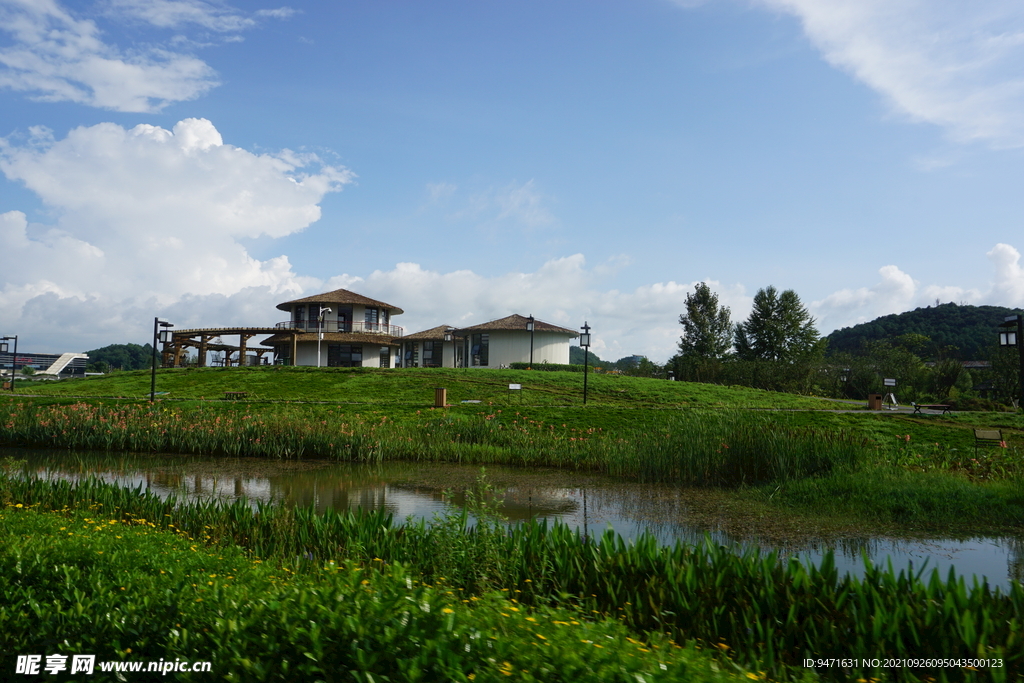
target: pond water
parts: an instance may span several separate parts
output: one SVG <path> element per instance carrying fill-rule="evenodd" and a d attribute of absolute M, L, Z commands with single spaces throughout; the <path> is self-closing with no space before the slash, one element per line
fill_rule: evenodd
<path fill-rule="evenodd" d="M 557 520 L 594 536 L 610 528 L 627 539 L 649 532 L 665 544 L 702 542 L 707 533 L 719 544 L 753 547 L 816 563 L 828 549 L 833 551 L 839 570 L 862 574 L 864 555 L 876 563 L 890 561 L 896 570 L 926 568 L 926 579 L 936 567 L 944 579 L 951 567 L 971 581 L 971 576 L 1005 590 L 1012 580 L 1024 582 L 1024 535 L 995 537 L 910 537 L 810 518 L 785 515 L 733 492 L 630 483 L 595 475 L 554 470 L 527 470 L 487 467 L 486 480 L 503 491 L 500 511 L 513 522 L 535 519 Z M 26 460 L 33 476 L 75 479 L 91 475 L 129 487 L 141 487 L 161 496 L 174 495 L 180 498 L 238 498 L 295 505 L 314 505 L 317 509 L 384 508 L 397 518 L 428 518 L 464 501 L 460 492 L 474 485 L 480 475 L 480 467 L 404 462 L 373 466 L 317 461 L 273 461 L 262 459 L 218 459 L 187 456 L 112 455 L 4 448 L 0 454 Z M 452 503 L 446 502 L 445 490 L 453 491 Z"/>

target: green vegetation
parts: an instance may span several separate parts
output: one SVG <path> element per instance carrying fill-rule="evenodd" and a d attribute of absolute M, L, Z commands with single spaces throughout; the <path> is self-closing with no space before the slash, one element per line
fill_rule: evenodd
<path fill-rule="evenodd" d="M 467 593 L 439 579 L 429 585 L 397 564 L 375 560 L 292 561 L 278 557 L 264 561 L 237 547 L 202 544 L 164 518 L 159 525 L 124 511 L 107 511 L 100 504 L 48 514 L 8 504 L 0 513 L 0 593 L 6 597 L 0 612 L 0 664 L 5 672 L 14 672 L 14 653 L 95 654 L 98 662 L 211 661 L 211 673 L 175 674 L 165 680 L 268 681 L 320 680 L 579 681 L 740 680 L 740 667 L 720 667 L 692 646 L 683 648 L 656 634 L 642 642 L 613 619 L 584 619 L 578 610 L 540 605 L 530 608 L 500 592 Z M 128 676 L 133 680 L 159 680 L 160 674 Z"/>
<path fill-rule="evenodd" d="M 750 552 L 740 555 L 715 545 L 661 547 L 649 536 L 628 544 L 610 532 L 595 542 L 560 526 L 522 525 L 508 532 L 477 505 L 476 524 L 470 528 L 465 512 L 423 523 L 395 525 L 385 513 L 343 513 L 207 502 L 184 505 L 96 481 L 75 485 L 0 476 L 0 589 L 12 602 L 0 608 L 0 642 L 6 652 L 31 652 L 67 638 L 73 651 L 98 651 L 102 658 L 209 659 L 244 680 L 282 680 L 344 667 L 359 681 L 386 672 L 409 681 L 415 667 L 447 680 L 493 680 L 510 672 L 516 680 L 639 680 L 680 680 L 684 670 L 696 680 L 712 680 L 726 670 L 752 678 L 802 678 L 804 657 L 963 657 L 1002 658 L 1004 666 L 970 674 L 958 668 L 905 670 L 821 669 L 819 674 L 841 680 L 856 675 L 910 680 L 929 675 L 951 680 L 1010 680 L 1024 671 L 1021 625 L 1024 615 L 1024 591 L 1015 583 L 1007 594 L 934 573 L 927 579 L 870 566 L 863 580 L 838 575 L 829 555 L 817 569 Z M 700 655 L 698 648 L 717 652 L 717 667 Z M 413 669 L 401 670 L 399 660 L 413 656 Z M 674 646 L 659 633 L 688 646 Z M 39 615 L 27 623 L 20 613 Z"/>
<path fill-rule="evenodd" d="M 450 405 L 473 399 L 485 403 L 536 406 L 581 406 L 583 375 L 575 373 L 506 370 L 418 368 L 399 369 L 275 367 L 161 369 L 157 374 L 157 389 L 163 399 L 221 399 L 226 391 L 247 391 L 251 400 L 304 401 L 426 407 L 433 405 L 434 387 L 447 387 Z M 825 400 L 736 387 L 658 381 L 617 375 L 593 374 L 588 378 L 588 410 L 592 407 L 652 408 L 709 407 L 833 409 L 836 404 Z M 150 387 L 149 371 L 120 373 L 41 386 L 32 392 L 47 396 L 148 398 Z M 522 394 L 510 395 L 508 384 L 522 383 Z"/>
<path fill-rule="evenodd" d="M 151 367 L 153 350 L 150 344 L 141 345 L 129 343 L 130 344 L 114 344 L 85 352 L 89 357 L 89 363 L 86 369 L 90 372 L 108 372 L 112 370 L 139 370 Z"/>
<path fill-rule="evenodd" d="M 959 305 L 955 303 L 946 303 L 897 314 L 883 316 L 869 322 L 834 331 L 827 336 L 830 351 L 856 353 L 869 343 L 913 334 L 926 338 L 929 343 L 920 351 L 925 358 L 936 360 L 947 355 L 966 360 L 987 359 L 989 350 L 996 342 L 997 326 L 1005 317 L 1020 312 L 1009 308 L 994 306 Z"/>

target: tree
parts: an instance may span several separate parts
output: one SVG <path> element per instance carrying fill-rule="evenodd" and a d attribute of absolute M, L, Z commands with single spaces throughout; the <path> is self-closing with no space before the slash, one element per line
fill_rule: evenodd
<path fill-rule="evenodd" d="M 718 296 L 712 292 L 706 283 L 701 282 L 696 285 L 694 294 L 687 294 L 685 302 L 686 312 L 680 315 L 679 322 L 684 329 L 678 345 L 682 356 L 704 360 L 718 360 L 726 354 L 732 345 L 733 328 L 728 307 L 719 307 Z"/>
<path fill-rule="evenodd" d="M 792 362 L 823 351 L 823 343 L 814 325 L 815 321 L 793 290 L 785 290 L 780 295 L 773 285 L 758 291 L 754 298 L 752 311 L 746 321 L 736 326 L 735 347 L 738 357 L 743 360 L 759 360 Z"/>

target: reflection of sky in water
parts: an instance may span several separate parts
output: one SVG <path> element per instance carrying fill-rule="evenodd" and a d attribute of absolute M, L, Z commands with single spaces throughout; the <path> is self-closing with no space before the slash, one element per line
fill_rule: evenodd
<path fill-rule="evenodd" d="M 31 467 L 36 476 L 72 479 L 91 473 L 106 481 L 134 488 L 142 488 L 164 497 L 172 494 L 180 498 L 246 498 L 252 501 L 313 505 L 317 509 L 385 508 L 399 521 L 407 517 L 428 518 L 445 510 L 441 488 L 459 489 L 459 482 L 472 481 L 477 469 L 455 466 L 392 464 L 374 468 L 343 463 L 303 463 L 268 461 L 133 457 L 112 463 L 110 458 L 46 457 L 32 451 L 19 451 L 16 457 L 31 457 Z M 513 485 L 505 488 L 502 511 L 513 523 L 532 518 L 562 522 L 591 535 L 599 535 L 609 528 L 628 539 L 649 531 L 663 543 L 702 543 L 707 532 L 717 543 L 742 545 L 718 528 L 727 520 L 723 511 L 717 520 L 704 518 L 700 526 L 688 521 L 688 502 L 685 492 L 667 487 L 628 485 L 587 475 L 587 486 L 565 486 L 565 472 L 557 474 L 560 481 L 545 486 L 542 477 L 528 485 Z M 1024 579 L 1024 538 L 977 538 L 966 540 L 899 540 L 863 537 L 824 541 L 808 538 L 785 552 L 817 564 L 826 550 L 833 549 L 838 571 L 862 574 L 864 551 L 877 563 L 890 559 L 897 572 L 912 566 L 916 572 L 927 563 L 926 580 L 937 567 L 943 580 L 952 566 L 970 582 L 971 576 L 986 577 L 990 585 L 1008 588 L 1010 577 Z M 502 474 L 501 468 L 488 468 L 491 477 Z M 463 496 L 455 495 L 455 504 L 462 504 Z"/>

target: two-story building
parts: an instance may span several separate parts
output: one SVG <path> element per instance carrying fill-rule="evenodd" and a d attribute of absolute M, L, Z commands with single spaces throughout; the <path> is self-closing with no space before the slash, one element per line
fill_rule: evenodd
<path fill-rule="evenodd" d="M 330 367 L 399 367 L 400 361 L 399 352 L 404 329 L 392 323 L 392 318 L 403 313 L 402 308 L 343 289 L 332 291 L 279 304 L 276 308 L 289 314 L 289 319 L 275 324 L 282 332 L 263 341 L 261 345 L 273 347 L 276 361 L 291 365 Z"/>

